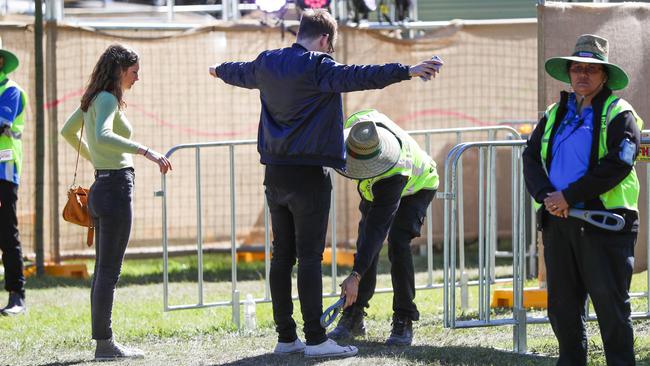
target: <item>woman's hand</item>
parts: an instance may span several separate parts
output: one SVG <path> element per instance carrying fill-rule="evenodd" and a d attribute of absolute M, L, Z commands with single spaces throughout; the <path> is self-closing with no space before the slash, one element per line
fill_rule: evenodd
<path fill-rule="evenodd" d="M 341 295 L 345 297 L 345 303 L 343 306 L 343 310 L 355 303 L 357 299 L 360 279 L 354 275 L 350 275 L 345 279 L 341 285 Z"/>
<path fill-rule="evenodd" d="M 172 170 L 172 166 L 170 161 L 163 155 L 147 147 L 142 153 L 147 159 L 159 165 L 161 174 L 166 174 L 170 170 Z"/>

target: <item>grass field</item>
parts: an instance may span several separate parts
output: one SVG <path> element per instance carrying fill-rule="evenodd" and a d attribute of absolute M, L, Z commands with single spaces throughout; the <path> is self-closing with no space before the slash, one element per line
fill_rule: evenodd
<path fill-rule="evenodd" d="M 441 324 L 442 312 L 442 290 L 419 291 L 416 300 L 422 316 L 415 326 L 415 340 L 413 347 L 403 348 L 387 347 L 382 344 L 390 330 L 391 294 L 378 294 L 372 300 L 367 319 L 368 336 L 352 343 L 360 348 L 359 357 L 343 360 L 306 360 L 299 356 L 280 357 L 269 354 L 276 342 L 270 304 L 264 303 L 257 306 L 258 330 L 244 334 L 237 332 L 231 324 L 231 311 L 229 307 L 162 312 L 162 264 L 160 260 L 130 260 L 125 263 L 114 306 L 113 327 L 117 340 L 143 349 L 147 354 L 144 360 L 124 361 L 117 364 L 140 365 L 384 365 L 554 365 L 557 354 L 557 344 L 549 325 L 529 325 L 528 330 L 528 355 L 512 354 L 512 326 L 466 329 L 444 329 Z M 29 280 L 28 297 L 29 312 L 25 315 L 11 318 L 0 317 L 0 365 L 80 365 L 92 362 L 94 343 L 90 338 L 89 281 L 51 278 Z M 208 254 L 205 258 L 206 301 L 228 300 L 231 289 L 229 256 Z M 173 258 L 170 277 L 173 281 L 171 301 L 177 303 L 196 301 L 196 268 L 191 257 Z M 238 287 L 242 294 L 251 293 L 258 297 L 264 297 L 263 276 L 263 263 L 240 265 Z M 634 321 L 638 365 L 650 365 L 650 321 Z M 596 323 L 590 323 L 588 328 L 590 339 L 590 365 L 605 365 L 602 345 Z M 632 291 L 645 291 L 646 273 L 635 275 Z M 379 287 L 389 287 L 390 276 L 384 273 L 379 278 Z M 636 310 L 644 309 L 645 301 L 633 300 Z M 417 283 L 426 283 L 426 273 L 417 274 Z M 299 305 L 296 301 L 295 317 L 301 327 Z M 443 272 L 437 270 L 433 279 L 439 282 Z M 330 285 L 332 278 L 324 276 L 325 287 Z M 379 268 L 385 273 L 387 265 L 385 259 Z M 326 298 L 324 304 L 331 304 L 335 299 Z M 474 288 L 469 299 L 476 301 Z M 418 258 L 418 268 L 422 268 L 422 260 Z M 494 316 L 510 314 L 500 312 Z"/>

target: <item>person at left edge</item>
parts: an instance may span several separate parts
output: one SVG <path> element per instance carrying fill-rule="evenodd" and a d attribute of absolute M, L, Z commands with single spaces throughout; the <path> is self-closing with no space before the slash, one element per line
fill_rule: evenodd
<path fill-rule="evenodd" d="M 14 81 L 9 79 L 8 75 L 19 67 L 19 60 L 13 53 L 0 47 L 0 247 L 2 251 L 2 260 L 5 271 L 5 288 L 9 293 L 9 300 L 7 306 L 0 310 L 2 315 L 13 315 L 24 313 L 26 308 L 25 299 L 25 278 L 23 272 L 23 262 L 16 210 L 16 204 L 22 166 L 22 134 L 24 126 L 27 102 L 27 96 L 20 86 Z"/>

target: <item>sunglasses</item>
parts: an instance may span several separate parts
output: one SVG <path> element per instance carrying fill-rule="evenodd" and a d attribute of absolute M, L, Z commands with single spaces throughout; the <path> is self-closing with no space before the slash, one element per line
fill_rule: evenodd
<path fill-rule="evenodd" d="M 595 75 L 600 73 L 604 70 L 601 66 L 591 65 L 589 66 L 571 66 L 569 69 L 570 72 L 574 74 L 582 74 Z"/>

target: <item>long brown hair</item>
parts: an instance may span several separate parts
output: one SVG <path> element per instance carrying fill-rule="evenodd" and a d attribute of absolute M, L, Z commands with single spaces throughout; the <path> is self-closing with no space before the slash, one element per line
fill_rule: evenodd
<path fill-rule="evenodd" d="M 86 112 L 96 95 L 102 91 L 106 91 L 112 94 L 117 98 L 120 110 L 126 105 L 122 98 L 121 76 L 123 72 L 138 62 L 139 58 L 136 52 L 119 44 L 115 44 L 108 47 L 100 57 L 93 71 L 89 80 L 88 85 L 81 100 L 81 110 Z"/>

